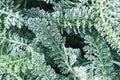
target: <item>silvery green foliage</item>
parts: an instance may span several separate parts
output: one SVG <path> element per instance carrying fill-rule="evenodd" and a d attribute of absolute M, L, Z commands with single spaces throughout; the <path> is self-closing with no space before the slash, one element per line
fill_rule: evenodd
<path fill-rule="evenodd" d="M 37 79 L 54 80 L 56 78 L 55 73 L 51 68 L 50 66 L 46 66 L 45 62 L 44 61 L 44 55 L 40 54 L 33 50 L 33 46 L 32 48 L 31 46 L 26 44 L 24 40 L 23 42 L 23 39 L 17 36 L 17 34 L 11 34 L 14 36 L 10 36 L 7 38 L 0 37 L 2 38 L 0 39 L 5 41 L 5 42 L 9 43 L 8 46 L 7 50 L 10 50 L 5 54 L 6 53 L 1 54 L 0 59 L 0 70 L 2 70 L 1 79 L 7 79 L 7 76 L 7 75 L 10 76 L 12 77 L 8 78 L 8 79 L 12 78 L 13 80 L 17 79 L 18 80 L 28 79 L 27 80 L 31 79 L 35 79 L 37 80 Z M 25 76 L 27 72 L 25 71 L 29 71 L 29 74 L 28 72 L 27 77 L 23 77 Z M 6 73 L 8 74 L 5 76 L 2 76 Z M 31 76 L 35 76 L 36 77 L 31 77 Z M 39 73 L 37 73 L 38 71 L 39 69 Z M 23 74 L 23 75 L 21 75 L 19 74 Z M 1 45 L 3 45 L 2 43 Z"/>
<path fill-rule="evenodd" d="M 22 24 L 23 26 L 23 21 L 24 21 L 22 17 L 22 14 L 21 16 L 19 11 L 17 11 L 13 10 L 16 9 L 16 6 L 13 5 L 14 2 L 11 0 L 1 0 L 0 3 L 0 24 L 4 24 L 4 25 L 7 29 L 13 26 L 18 26 L 16 27 L 21 28 Z M 5 3 L 7 4 L 4 4 Z"/>
<path fill-rule="evenodd" d="M 74 71 L 75 70 L 77 75 L 81 77 L 81 80 L 87 80 L 88 79 L 87 75 L 87 71 L 86 67 L 80 66 L 82 67 L 74 67 Z"/>
<path fill-rule="evenodd" d="M 59 46 L 62 42 L 61 38 L 62 40 L 62 38 L 60 34 L 58 28 L 57 30 L 56 24 L 51 24 L 49 23 L 53 23 L 49 21 L 48 23 L 47 19 L 43 18 L 39 19 L 41 18 L 29 18 L 27 23 L 29 27 L 29 29 L 33 31 L 35 33 L 36 37 L 36 39 L 35 40 L 39 42 L 40 41 L 41 41 L 43 45 L 49 48 L 55 49 L 55 47 L 59 47 Z M 51 46 L 52 45 L 54 46 Z"/>
<path fill-rule="evenodd" d="M 48 13 L 43 10 L 41 10 L 38 6 L 37 8 L 25 9 L 21 12 L 25 15 L 23 16 L 27 16 L 24 18 L 30 17 L 34 18 L 38 17 L 43 18 L 47 18 Z"/>
<path fill-rule="evenodd" d="M 81 1 L 83 0 L 79 1 L 77 2 L 79 3 L 73 3 L 69 1 L 62 1 L 59 3 L 55 5 L 55 10 L 58 12 L 52 14 L 55 15 L 56 15 L 55 19 L 58 18 L 56 23 L 60 24 L 59 25 L 59 26 L 64 27 L 67 31 L 69 34 L 71 31 L 71 30 L 76 33 L 80 33 L 79 32 L 81 28 L 85 31 L 85 28 L 89 28 L 90 32 L 93 26 L 97 29 L 96 30 L 101 34 L 101 36 L 105 37 L 106 41 L 110 44 L 112 48 L 117 50 L 119 54 L 119 45 L 120 47 L 119 42 L 120 44 L 119 39 L 119 34 L 118 34 L 119 32 L 114 31 L 114 29 L 113 28 L 117 29 L 118 31 L 119 24 L 119 17 L 118 19 L 119 11 L 119 6 L 117 6 L 119 3 L 119 1 L 117 0 L 112 1 L 112 0 L 109 1 L 105 0 L 98 1 L 94 0 L 89 1 L 91 2 L 87 2 L 87 0 Z M 113 26 L 118 26 L 117 28 L 116 28 Z M 72 6 L 74 7 L 71 7 Z M 105 26 L 107 27 L 104 27 Z"/>
<path fill-rule="evenodd" d="M 60 1 L 54 0 L 36 0 L 39 2 L 43 1 L 50 4 L 54 5 L 54 9 L 52 12 L 46 11 L 40 8 L 23 9 L 19 8 L 17 3 L 21 3 L 22 0 L 17 0 L 15 5 L 14 0 L 1 0 L 0 3 L 0 80 L 120 80 L 120 62 L 119 58 L 120 58 L 119 54 L 120 46 L 119 35 L 120 37 L 119 31 L 120 33 L 119 27 L 120 27 L 119 23 L 120 5 L 119 7 L 120 1 L 118 0 L 58 0 Z M 85 53 L 85 58 L 86 62 L 81 60 L 80 54 L 82 54 L 79 49 L 67 48 L 65 46 L 65 37 L 61 36 L 65 33 L 63 32 L 78 34 L 85 40 L 85 45 L 83 49 Z"/>
<path fill-rule="evenodd" d="M 51 58 L 55 59 L 54 60 L 54 63 L 58 65 L 59 68 L 61 68 L 61 73 L 63 74 L 67 74 L 69 73 L 73 75 L 69 76 L 74 79 L 79 78 L 80 80 L 80 76 L 77 76 L 76 73 L 72 67 L 72 66 L 75 62 L 77 57 L 76 55 L 80 53 L 79 52 L 78 50 L 68 49 L 63 46 L 64 40 L 61 36 L 61 35 L 56 25 L 56 24 L 53 23 L 49 21 L 48 23 L 47 19 L 43 18 L 29 18 L 27 22 L 25 23 L 29 26 L 29 30 L 30 29 L 34 32 L 36 36 L 35 40 L 36 42 L 40 42 L 46 47 L 49 49 L 51 49 L 51 54 L 49 54 Z M 42 26 L 39 26 L 40 25 Z"/>
<path fill-rule="evenodd" d="M 37 0 L 40 1 L 45 1 L 47 3 L 52 3 L 52 4 L 56 2 L 58 0 Z"/>
<path fill-rule="evenodd" d="M 36 80 L 55 80 L 57 77 L 55 71 L 54 73 L 54 69 L 53 71 L 50 66 L 46 66 L 45 64 L 44 55 L 41 55 L 37 53 L 32 55 L 33 59 L 31 61 L 28 65 L 28 68 L 32 71 L 30 72 L 34 75 L 32 76 L 36 76 L 37 74 Z"/>
<path fill-rule="evenodd" d="M 90 74 L 88 75 L 93 76 L 92 79 L 95 77 L 99 77 L 100 80 L 112 80 L 116 79 L 115 76 L 116 76 L 116 72 L 114 72 L 113 65 L 113 63 L 111 63 L 112 57 L 112 53 L 110 53 L 110 49 L 106 43 L 104 39 L 99 36 L 95 35 L 97 34 L 99 34 L 95 32 L 93 33 L 89 33 L 89 35 L 87 35 L 84 37 L 85 41 L 85 43 L 89 44 L 89 45 L 84 47 L 85 52 L 86 50 L 86 54 L 85 57 L 89 60 L 93 62 L 89 65 L 87 65 L 88 68 L 86 69 L 93 68 L 90 70 Z"/>
<path fill-rule="evenodd" d="M 0 71 L 2 71 L 1 75 L 0 73 L 1 79 L 1 80 L 4 79 L 10 80 L 8 79 L 17 80 L 15 79 L 20 80 L 24 80 L 22 79 L 29 80 L 37 79 L 54 80 L 56 78 L 54 70 L 51 69 L 51 67 L 46 65 L 44 61 L 45 61 L 44 59 L 44 55 L 41 54 L 35 51 L 34 52 L 34 48 L 33 46 L 31 47 L 32 44 L 27 44 L 28 42 L 23 38 L 12 32 L 8 30 L 6 33 L 5 31 L 3 36 L 2 34 L 0 37 L 1 40 L 0 41 L 1 50 L 0 61 Z M 39 73 L 37 73 L 38 71 L 39 69 Z M 26 75 L 27 72 L 27 77 Z M 35 77 L 30 77 L 33 76 Z"/>
<path fill-rule="evenodd" d="M 24 23 L 23 22 L 23 18 L 19 15 L 22 15 L 18 13 L 20 12 L 15 12 L 14 9 L 12 1 L 1 0 L 0 2 L 3 6 L 0 7 L 1 9 L 1 15 L 0 20 L 1 18 L 0 33 L 0 80 L 42 80 L 40 79 L 47 80 L 55 80 L 56 77 L 55 74 L 54 70 L 49 66 L 45 64 L 44 55 L 40 52 L 40 48 L 39 51 L 38 53 L 38 50 L 34 51 L 35 47 L 36 46 L 30 46 L 32 45 L 32 41 L 29 40 L 27 34 L 23 33 L 22 29 L 21 29 Z M 7 21 L 8 19 L 8 22 L 4 22 Z M 22 35 L 24 34 L 24 36 Z M 27 37 L 25 37 L 26 35 Z"/>

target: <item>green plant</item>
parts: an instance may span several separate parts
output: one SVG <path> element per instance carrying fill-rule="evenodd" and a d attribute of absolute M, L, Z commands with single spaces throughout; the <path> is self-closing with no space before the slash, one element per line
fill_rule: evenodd
<path fill-rule="evenodd" d="M 119 75 L 120 68 L 120 53 L 119 55 L 120 49 L 119 29 L 120 17 L 119 18 L 120 11 L 120 5 L 119 7 L 120 1 L 118 0 L 13 0 L 1 0 L 0 3 L 0 80 L 120 80 L 120 73 Z M 37 7 L 33 5 L 37 2 Z M 78 45 L 77 46 L 72 45 Z"/>

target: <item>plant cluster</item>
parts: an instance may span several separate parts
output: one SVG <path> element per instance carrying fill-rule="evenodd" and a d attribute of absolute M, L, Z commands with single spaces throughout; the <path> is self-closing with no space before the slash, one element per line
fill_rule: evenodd
<path fill-rule="evenodd" d="M 0 80 L 120 80 L 120 40 L 120 0 L 0 0 Z"/>

